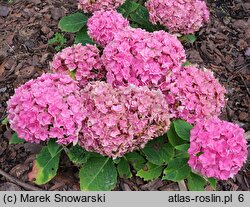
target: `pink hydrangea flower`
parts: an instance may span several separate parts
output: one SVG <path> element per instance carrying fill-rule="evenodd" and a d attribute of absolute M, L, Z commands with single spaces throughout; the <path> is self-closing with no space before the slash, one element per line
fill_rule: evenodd
<path fill-rule="evenodd" d="M 166 99 L 169 105 L 170 113 L 176 118 L 180 118 L 192 123 L 215 116 L 219 116 L 221 110 L 225 105 L 225 96 L 226 90 L 213 75 L 212 71 L 198 69 L 192 66 L 187 67 L 180 67 L 176 68 L 168 73 L 165 80 L 159 87 L 164 94 L 166 94 Z"/>
<path fill-rule="evenodd" d="M 77 141 L 78 133 L 81 128 L 81 121 L 84 119 L 79 88 L 76 82 L 66 75 L 58 74 L 43 74 L 42 76 L 34 80 L 29 81 L 15 90 L 15 93 L 8 102 L 8 118 L 12 129 L 17 132 L 18 136 L 29 142 L 39 143 L 41 141 L 45 141 L 51 138 L 57 138 L 57 142 L 60 144 L 66 144 L 72 142 Z"/>
<path fill-rule="evenodd" d="M 103 52 L 102 59 L 103 63 L 107 70 L 107 82 L 113 84 L 113 86 L 132 84 L 139 86 L 143 86 L 145 85 L 151 88 L 160 84 L 165 78 L 167 72 L 177 66 L 185 62 L 185 52 L 181 44 L 177 38 L 163 31 L 158 31 L 151 33 L 144 31 L 146 30 L 129 28 L 122 32 L 116 34 L 114 40 L 106 46 Z"/>
<path fill-rule="evenodd" d="M 82 10 L 86 13 L 92 13 L 99 10 L 103 9 L 106 10 L 115 9 L 122 5 L 125 1 L 126 0 L 79 0 L 78 7 L 78 8 Z"/>
<path fill-rule="evenodd" d="M 64 49 L 60 52 L 55 55 L 51 64 L 51 68 L 54 72 L 58 73 L 67 74 L 71 74 L 73 71 L 76 80 L 78 81 L 81 86 L 85 86 L 89 81 L 97 80 L 101 80 L 105 75 L 105 71 L 102 66 L 99 55 L 99 51 L 97 47 L 92 45 L 88 44 L 85 46 L 80 45 L 82 44 L 78 44 L 71 47 L 68 47 Z"/>
<path fill-rule="evenodd" d="M 193 33 L 199 30 L 200 27 L 209 20 L 209 12 L 207 7 L 205 1 L 199 0 L 169 0 L 165 1 L 159 0 L 148 0 L 146 3 L 146 7 L 148 8 L 150 17 L 150 21 L 156 25 L 157 22 L 165 26 L 172 32 L 178 32 L 184 34 Z"/>
<path fill-rule="evenodd" d="M 190 158 L 188 162 L 190 166 L 193 170 L 197 171 L 203 175 L 209 177 L 213 177 L 218 179 L 225 180 L 234 176 L 240 169 L 243 165 L 246 160 L 247 156 L 247 143 L 244 137 L 244 130 L 238 126 L 232 123 L 225 121 L 220 120 L 217 118 L 212 118 L 206 121 L 204 120 L 196 124 L 194 128 L 191 131 L 190 143 L 190 147 L 188 151 Z"/>
<path fill-rule="evenodd" d="M 95 41 L 102 46 L 106 46 L 109 42 L 113 40 L 115 34 L 120 31 L 129 26 L 129 21 L 122 16 L 121 14 L 114 10 L 104 11 L 106 10 L 102 10 L 94 12 L 93 16 L 89 18 L 87 25 L 88 27 L 88 33 L 91 38 Z"/>
<path fill-rule="evenodd" d="M 86 117 L 83 122 L 82 133 L 79 137 L 79 144 L 87 150 L 96 152 L 113 158 L 120 157 L 127 153 L 139 148 L 143 148 L 147 142 L 165 133 L 168 129 L 170 123 L 169 119 L 168 108 L 163 94 L 159 91 L 151 91 L 146 87 L 137 87 L 133 85 L 126 87 L 113 88 L 112 85 L 102 82 L 91 82 L 82 91 L 83 100 L 86 111 Z"/>

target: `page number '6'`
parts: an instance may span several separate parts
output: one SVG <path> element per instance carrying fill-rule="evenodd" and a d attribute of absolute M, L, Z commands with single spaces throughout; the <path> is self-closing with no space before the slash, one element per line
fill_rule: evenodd
<path fill-rule="evenodd" d="M 238 199 L 239 202 L 243 202 L 244 200 L 244 195 L 243 194 L 239 194 Z"/>

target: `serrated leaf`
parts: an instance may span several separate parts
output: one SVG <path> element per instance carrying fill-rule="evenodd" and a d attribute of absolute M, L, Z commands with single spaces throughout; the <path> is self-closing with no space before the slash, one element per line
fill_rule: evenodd
<path fill-rule="evenodd" d="M 126 158 L 133 167 L 134 169 L 138 171 L 143 168 L 146 162 L 146 161 L 139 153 L 135 152 L 132 152 L 125 155 Z"/>
<path fill-rule="evenodd" d="M 189 155 L 187 151 L 183 151 L 177 150 L 175 152 L 175 156 L 173 157 L 178 158 L 189 158 Z"/>
<path fill-rule="evenodd" d="M 87 32 L 87 28 L 85 25 L 80 31 L 76 33 L 75 40 L 75 44 L 81 43 L 84 47 L 87 44 L 92 44 L 92 45 L 96 44 L 89 36 Z"/>
<path fill-rule="evenodd" d="M 34 177 L 35 179 L 34 183 L 41 185 L 46 183 L 50 181 L 57 173 L 59 162 L 60 156 L 62 149 L 62 147 L 59 147 L 56 152 L 53 149 L 51 154 L 48 146 L 44 147 L 43 148 L 37 156 L 33 170 L 34 172 L 35 170 L 36 174 Z"/>
<path fill-rule="evenodd" d="M 181 139 L 188 141 L 190 140 L 190 131 L 193 127 L 192 125 L 188 123 L 183 120 L 178 119 L 178 120 L 173 121 L 174 127 L 177 134 Z"/>
<path fill-rule="evenodd" d="M 59 27 L 62 31 L 67 32 L 72 32 L 72 33 L 80 31 L 85 24 L 87 23 L 88 17 L 83 14 L 79 12 L 72 14 L 68 16 L 63 17 L 59 22 Z"/>
<path fill-rule="evenodd" d="M 170 128 L 167 132 L 168 139 L 170 144 L 173 146 L 181 145 L 186 143 L 184 140 L 179 137 L 175 131 L 175 130 L 174 126 L 173 121 L 170 126 Z"/>
<path fill-rule="evenodd" d="M 20 144 L 25 142 L 25 140 L 24 139 L 20 139 L 17 134 L 18 133 L 14 133 L 9 141 L 9 144 Z"/>
<path fill-rule="evenodd" d="M 127 1 L 123 4 L 117 9 L 119 13 L 120 12 L 126 19 L 129 15 L 130 14 L 136 11 L 140 5 L 137 3 L 131 0 L 125 0 Z"/>
<path fill-rule="evenodd" d="M 114 164 L 110 158 L 104 157 L 92 157 L 88 159 L 88 160 L 80 170 L 79 174 L 80 180 L 80 186 L 81 190 L 86 191 L 107 191 L 111 190 L 115 187 L 117 180 L 117 172 L 115 167 Z"/>
<path fill-rule="evenodd" d="M 9 122 L 7 116 L 6 118 L 2 120 L 1 124 L 3 125 L 7 125 Z"/>
<path fill-rule="evenodd" d="M 119 177 L 126 179 L 131 178 L 132 176 L 131 169 L 130 171 L 130 166 L 128 162 L 125 158 L 121 158 L 117 166 L 117 170 L 119 175 Z"/>
<path fill-rule="evenodd" d="M 191 171 L 191 170 L 187 162 L 189 160 L 185 158 L 175 158 L 169 163 L 167 167 L 164 171 L 163 181 L 164 180 L 170 180 L 176 182 L 178 182 L 187 178 L 189 175 Z"/>
<path fill-rule="evenodd" d="M 160 137 L 158 138 L 153 140 L 148 143 L 143 150 L 142 150 L 145 155 L 147 159 L 147 160 L 156 165 L 162 165 L 165 163 L 167 163 L 173 158 L 174 154 L 174 148 L 169 143 L 165 143 L 166 139 L 164 137 Z"/>
<path fill-rule="evenodd" d="M 176 146 L 175 145 L 175 149 L 178 149 L 176 150 L 187 152 L 190 147 L 190 144 L 184 144 Z"/>
<path fill-rule="evenodd" d="M 214 190 L 216 190 L 217 184 L 217 180 L 214 178 L 208 178 L 208 181 Z"/>
<path fill-rule="evenodd" d="M 188 181 L 188 187 L 190 191 L 204 191 L 204 187 L 206 183 L 205 179 L 203 178 L 199 175 L 195 174 L 191 172 L 190 173 L 187 179 Z"/>
<path fill-rule="evenodd" d="M 161 166 L 155 165 L 149 162 L 148 162 L 143 169 L 139 170 L 136 175 L 142 178 L 146 181 L 154 180 L 154 179 L 158 178 L 162 174 L 163 166 Z"/>
<path fill-rule="evenodd" d="M 195 35 L 193 34 L 187 34 L 189 35 L 185 35 L 181 37 L 181 40 L 183 40 L 189 43 L 193 44 L 196 40 L 197 39 Z"/>
<path fill-rule="evenodd" d="M 61 146 L 56 143 L 56 139 L 50 139 L 48 142 L 48 146 L 47 144 L 48 148 L 49 152 L 50 152 L 51 156 L 55 156 Z"/>
<path fill-rule="evenodd" d="M 77 165 L 81 165 L 87 162 L 87 161 L 91 154 L 80 146 L 78 145 L 74 145 L 76 146 L 72 146 L 67 153 L 68 156 L 70 160 L 71 161 L 75 164 Z"/>

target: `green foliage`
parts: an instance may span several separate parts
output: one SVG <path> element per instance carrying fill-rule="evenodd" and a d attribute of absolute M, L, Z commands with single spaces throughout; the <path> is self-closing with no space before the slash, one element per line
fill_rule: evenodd
<path fill-rule="evenodd" d="M 177 182 L 185 179 L 188 177 L 191 171 L 191 170 L 188 164 L 187 163 L 188 159 L 186 158 L 175 158 L 169 163 L 167 167 L 164 171 L 164 174 L 163 179 L 165 180 L 169 180 Z"/>
<path fill-rule="evenodd" d="M 214 178 L 208 178 L 208 181 L 214 190 L 216 190 L 217 184 L 217 180 Z"/>
<path fill-rule="evenodd" d="M 184 67 L 192 65 L 192 63 L 190 61 L 186 60 L 186 62 L 181 65 Z"/>
<path fill-rule="evenodd" d="M 87 22 L 88 19 L 89 18 L 80 12 L 77 12 L 68 16 L 63 17 L 59 22 L 59 27 L 62 31 L 67 32 L 75 33 L 76 32 L 80 31 Z"/>
<path fill-rule="evenodd" d="M 200 176 L 201 175 L 195 174 L 191 172 L 188 177 L 187 179 L 188 181 L 188 187 L 190 191 L 204 191 L 204 187 L 206 184 L 206 183 L 205 179 Z"/>
<path fill-rule="evenodd" d="M 193 44 L 196 40 L 197 39 L 195 35 L 193 34 L 190 34 L 182 36 L 178 39 L 181 41 L 182 41 Z"/>
<path fill-rule="evenodd" d="M 190 131 L 193 127 L 192 125 L 188 123 L 183 120 L 178 119 L 178 120 L 173 121 L 174 127 L 177 134 L 181 139 L 188 141 L 190 140 Z"/>
<path fill-rule="evenodd" d="M 138 27 L 145 29 L 148 31 L 152 32 L 152 31 L 160 29 L 158 28 L 160 27 L 151 24 L 151 23 L 149 20 L 149 14 L 147 9 L 143 6 L 131 0 L 127 0 L 122 6 L 118 8 L 118 12 L 119 12 L 126 18 L 130 21 L 131 25 L 131 26 Z"/>
<path fill-rule="evenodd" d="M 142 169 L 144 166 L 146 162 L 146 161 L 143 156 L 139 154 L 140 153 L 134 151 L 134 152 L 129 153 L 125 155 L 125 157 L 133 167 L 134 169 L 138 171 Z"/>
<path fill-rule="evenodd" d="M 147 160 L 156 165 L 162 165 L 167 163 L 173 158 L 174 154 L 174 148 L 168 143 L 166 143 L 166 138 L 164 137 L 160 137 L 156 139 L 155 139 L 147 144 L 145 148 L 142 150 L 145 155 L 147 159 Z"/>
<path fill-rule="evenodd" d="M 20 144 L 25 142 L 25 140 L 19 138 L 17 134 L 18 133 L 14 133 L 9 141 L 9 144 Z"/>
<path fill-rule="evenodd" d="M 52 39 L 48 40 L 48 44 L 56 45 L 55 48 L 56 51 L 59 51 L 65 47 L 67 40 L 62 34 L 57 32 Z"/>
<path fill-rule="evenodd" d="M 44 184 L 50 181 L 56 175 L 58 168 L 60 156 L 62 149 L 62 147 L 56 143 L 54 139 L 53 139 L 48 142 L 48 146 L 44 147 L 43 148 L 37 156 L 33 170 L 35 181 L 34 182 L 39 185 Z"/>
<path fill-rule="evenodd" d="M 8 118 L 7 117 L 1 121 L 2 126 L 3 125 L 7 125 L 9 122 Z"/>
<path fill-rule="evenodd" d="M 117 170 L 119 175 L 119 177 L 126 179 L 131 178 L 132 176 L 131 169 L 130 171 L 130 166 L 128 162 L 125 158 L 121 158 L 117 166 Z"/>
<path fill-rule="evenodd" d="M 87 32 L 87 28 L 85 25 L 80 31 L 76 33 L 75 40 L 75 44 L 81 43 L 83 46 L 87 44 L 92 44 L 92 45 L 96 44 L 89 36 Z"/>
<path fill-rule="evenodd" d="M 81 165 L 87 162 L 87 161 L 91 154 L 84 149 L 78 145 L 74 145 L 76 146 L 72 146 L 68 151 L 67 154 L 69 158 L 73 163 L 77 165 Z"/>
<path fill-rule="evenodd" d="M 115 187 L 117 180 L 117 172 L 115 167 L 114 164 L 110 158 L 104 157 L 92 157 L 88 159 L 88 160 L 83 166 L 80 170 L 79 174 L 80 180 L 80 186 L 81 190 L 86 191 L 106 191 L 111 190 Z"/>
<path fill-rule="evenodd" d="M 136 175 L 142 178 L 146 181 L 154 180 L 154 179 L 158 178 L 162 174 L 163 166 L 156 165 L 149 162 L 147 163 L 146 164 L 143 169 L 139 170 Z"/>
<path fill-rule="evenodd" d="M 176 149 L 180 151 L 187 152 L 188 148 L 189 150 L 190 144 L 184 144 L 182 145 L 175 146 L 175 150 Z"/>
<path fill-rule="evenodd" d="M 175 146 L 179 145 L 186 144 L 186 141 L 185 141 L 178 136 L 175 130 L 175 128 L 173 122 L 172 122 L 170 126 L 170 128 L 167 133 L 168 139 L 170 144 L 175 147 Z"/>

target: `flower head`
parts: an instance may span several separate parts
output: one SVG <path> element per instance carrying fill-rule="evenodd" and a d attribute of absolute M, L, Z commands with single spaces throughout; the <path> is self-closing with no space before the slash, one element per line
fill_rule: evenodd
<path fill-rule="evenodd" d="M 225 121 L 220 120 L 217 118 L 211 118 L 211 119 L 197 123 L 191 131 L 190 142 L 191 142 L 190 147 L 188 151 L 190 158 L 188 162 L 191 168 L 205 176 L 212 177 L 223 180 L 227 180 L 229 178 L 234 176 L 240 169 L 243 165 L 246 160 L 247 156 L 247 143 L 244 137 L 244 130 L 238 126 L 232 123 Z"/>
<path fill-rule="evenodd" d="M 112 85 L 102 82 L 91 82 L 82 90 L 82 94 L 86 111 L 86 117 L 83 122 L 82 130 L 82 134 L 79 138 L 79 144 L 89 151 L 93 151 L 112 158 L 120 157 L 127 153 L 139 148 L 143 148 L 148 141 L 165 133 L 168 128 L 170 123 L 167 105 L 163 94 L 159 91 L 151 91 L 146 87 L 137 87 L 133 85 L 126 87 L 113 88 Z"/>
<path fill-rule="evenodd" d="M 199 0 L 169 0 L 165 1 L 159 0 L 148 0 L 146 3 L 146 7 L 148 8 L 150 17 L 150 21 L 155 24 L 158 22 L 163 25 L 167 27 L 171 32 L 179 32 L 183 34 L 193 33 L 203 26 L 203 24 L 209 20 L 209 12 L 206 5 L 205 1 Z"/>
<path fill-rule="evenodd" d="M 71 47 L 68 47 L 64 49 L 60 52 L 55 55 L 51 64 L 51 68 L 54 72 L 58 73 L 67 74 L 74 74 L 75 78 L 79 83 L 81 86 L 85 86 L 89 81 L 96 80 L 101 80 L 105 75 L 105 71 L 102 66 L 99 55 L 99 51 L 97 47 L 92 45 L 87 44 L 86 46 L 82 46 L 81 44 L 78 44 Z"/>
<path fill-rule="evenodd" d="M 107 72 L 107 81 L 114 86 L 133 84 L 138 86 L 142 86 L 146 85 L 150 88 L 157 86 L 164 80 L 167 72 L 185 62 L 185 52 L 181 44 L 177 38 L 163 31 L 158 31 L 151 33 L 144 31 L 146 30 L 129 28 L 124 31 L 116 34 L 114 40 L 109 43 L 105 48 L 102 56 L 102 60 Z"/>
<path fill-rule="evenodd" d="M 83 10 L 86 13 L 92 13 L 99 10 L 103 9 L 106 10 L 115 9 L 122 5 L 125 1 L 126 0 L 79 0 L 78 7 L 78 8 Z"/>
<path fill-rule="evenodd" d="M 114 36 L 117 32 L 121 31 L 127 27 L 129 26 L 129 21 L 122 16 L 121 14 L 114 10 L 110 10 L 106 11 L 105 10 L 101 10 L 93 13 L 93 16 L 89 18 L 87 25 L 88 27 L 88 33 L 91 38 L 95 41 L 102 46 L 106 46 L 109 42 L 113 40 Z"/>
<path fill-rule="evenodd" d="M 192 66 L 187 67 L 178 67 L 168 73 L 165 80 L 159 87 L 164 94 L 166 94 L 166 99 L 169 105 L 170 113 L 176 118 L 180 118 L 185 120 L 191 123 L 195 123 L 198 121 L 212 117 L 217 116 L 221 113 L 221 109 L 225 106 L 225 96 L 226 90 L 213 75 L 212 71 L 198 69 Z"/>
<path fill-rule="evenodd" d="M 19 137 L 22 138 L 28 142 L 33 142 L 37 143 L 53 138 L 57 138 L 57 142 L 61 144 L 65 144 L 76 141 L 78 136 L 78 133 L 81 127 L 81 122 L 84 117 L 81 105 L 81 100 L 79 90 L 80 90 L 76 82 L 66 75 L 58 74 L 43 74 L 42 76 L 34 80 L 29 81 L 15 90 L 15 93 L 8 102 L 8 118 L 12 129 L 16 131 Z"/>

